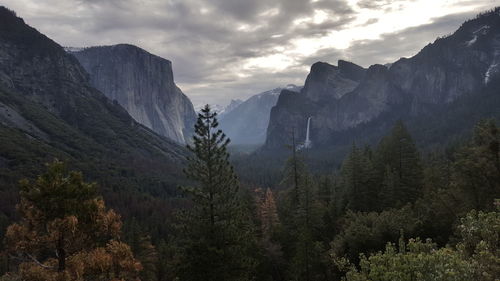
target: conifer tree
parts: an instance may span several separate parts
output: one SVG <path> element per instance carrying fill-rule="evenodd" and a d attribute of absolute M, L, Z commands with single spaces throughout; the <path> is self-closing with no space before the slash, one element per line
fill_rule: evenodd
<path fill-rule="evenodd" d="M 283 202 L 280 209 L 280 214 L 282 225 L 282 244 L 286 260 L 290 260 L 288 272 L 288 280 L 304 280 L 306 281 L 317 280 L 317 275 L 322 273 L 319 269 L 322 265 L 321 259 L 324 248 L 322 242 L 318 240 L 323 223 L 322 218 L 323 212 L 318 196 L 319 194 L 317 186 L 312 177 L 309 173 L 302 157 L 294 152 L 286 164 L 284 179 L 281 184 L 288 186 Z"/>
<path fill-rule="evenodd" d="M 46 173 L 38 177 L 34 183 L 27 180 L 21 180 L 21 201 L 18 206 L 18 210 L 21 216 L 21 221 L 8 227 L 5 240 L 7 250 L 12 259 L 19 262 L 19 272 L 22 280 L 109 280 L 113 278 L 123 280 L 136 280 L 142 264 L 135 260 L 128 245 L 120 241 L 121 219 L 113 210 L 106 210 L 103 200 L 98 197 L 95 184 L 85 183 L 80 172 L 67 172 L 63 162 L 56 161 L 49 165 Z"/>
<path fill-rule="evenodd" d="M 365 154 L 353 144 L 351 151 L 344 162 L 341 170 L 343 189 L 346 207 L 354 211 L 373 211 L 376 207 L 378 188 L 375 171 L 369 158 L 367 153 L 368 149 L 365 147 Z"/>
<path fill-rule="evenodd" d="M 178 270 L 180 280 L 205 280 L 209 281 L 238 280 L 248 280 L 252 274 L 255 263 L 252 254 L 253 240 L 251 236 L 253 227 L 247 212 L 245 212 L 238 194 L 239 183 L 230 163 L 227 148 L 229 141 L 218 127 L 216 115 L 207 104 L 198 116 L 192 145 L 188 145 L 188 149 L 194 154 L 188 158 L 188 165 L 184 173 L 197 184 L 184 190 L 191 198 L 193 205 L 182 217 L 181 233 L 185 237 L 182 256 Z"/>
<path fill-rule="evenodd" d="M 378 147 L 375 156 L 376 167 L 380 178 L 383 178 L 382 183 L 382 197 L 385 207 L 399 207 L 409 202 L 413 202 L 421 195 L 423 173 L 420 160 L 420 157 L 415 144 L 411 136 L 408 132 L 402 121 L 398 121 L 393 128 L 391 134 L 383 138 Z"/>
<path fill-rule="evenodd" d="M 493 208 L 493 200 L 500 197 L 500 131 L 493 120 L 481 120 L 475 128 L 472 141 L 457 154 L 457 159 L 453 166 L 452 185 L 455 188 L 464 204 L 465 211 L 472 209 L 480 210 Z"/>

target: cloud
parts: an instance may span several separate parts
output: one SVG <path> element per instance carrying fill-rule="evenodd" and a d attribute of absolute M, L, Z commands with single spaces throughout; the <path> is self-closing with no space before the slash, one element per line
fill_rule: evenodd
<path fill-rule="evenodd" d="M 312 63 L 320 60 L 334 63 L 339 59 L 349 59 L 365 66 L 373 63 L 393 61 L 400 56 L 410 56 L 440 35 L 447 34 L 457 28 L 463 20 L 486 8 L 494 7 L 493 0 L 453 0 L 449 1 L 419 0 L 377 0 L 373 1 L 325 0 L 137 0 L 0 0 L 1 4 L 13 9 L 30 24 L 64 46 L 87 46 L 126 43 L 134 44 L 173 62 L 175 80 L 195 104 L 206 103 L 224 104 L 234 98 L 246 98 L 253 94 L 291 83 L 302 84 Z"/>

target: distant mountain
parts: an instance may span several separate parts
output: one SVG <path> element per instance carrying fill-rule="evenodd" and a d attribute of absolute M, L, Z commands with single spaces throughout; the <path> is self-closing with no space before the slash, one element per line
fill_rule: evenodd
<path fill-rule="evenodd" d="M 270 110 L 276 103 L 280 92 L 285 89 L 292 91 L 300 91 L 301 87 L 293 85 L 287 85 L 286 87 L 273 89 L 253 96 L 243 102 L 234 102 L 232 101 L 228 109 L 221 115 L 220 122 L 220 128 L 231 138 L 232 144 L 262 144 L 265 142 L 266 132 L 269 121 Z"/>
<path fill-rule="evenodd" d="M 175 84 L 171 62 L 167 60 L 149 53 L 142 49 L 132 45 L 121 44 L 120 45 L 93 47 L 81 49 L 76 48 L 66 49 L 78 59 L 80 63 L 90 75 L 90 83 L 112 100 L 116 100 L 137 121 L 161 135 L 165 136 L 179 143 L 183 143 L 191 137 L 196 116 L 192 103 Z"/>
<path fill-rule="evenodd" d="M 103 194 L 112 206 L 122 214 L 133 216 L 140 212 L 151 214 L 160 211 L 148 209 L 157 198 L 177 194 L 177 186 L 182 179 L 180 169 L 187 153 L 183 147 L 157 134 L 134 120 L 117 102 L 113 102 L 91 85 L 88 75 L 77 59 L 56 43 L 25 23 L 10 10 L 0 6 L 0 216 L 12 217 L 18 194 L 17 182 L 21 178 L 31 178 L 45 168 L 43 164 L 58 158 L 68 163 L 69 167 L 83 171 L 90 180 L 98 180 Z M 164 206 L 167 202 L 163 201 L 157 205 Z"/>
<path fill-rule="evenodd" d="M 232 111 L 244 102 L 243 100 L 239 99 L 232 99 L 230 103 L 226 106 L 220 114 L 221 116 L 230 113 Z"/>
<path fill-rule="evenodd" d="M 243 102 L 242 100 L 238 99 L 232 99 L 229 104 L 225 106 L 223 105 L 217 104 L 213 104 L 209 105 L 212 111 L 217 112 L 219 120 L 220 119 L 221 119 L 223 115 L 230 112 L 231 111 Z M 196 112 L 200 112 L 205 106 L 205 104 L 200 104 L 194 107 Z"/>
<path fill-rule="evenodd" d="M 366 129 L 367 134 L 357 137 L 365 140 L 377 134 L 384 134 L 395 119 L 403 119 L 415 123 L 425 117 L 446 110 L 457 112 L 452 106 L 460 100 L 466 99 L 470 95 L 480 96 L 500 74 L 500 7 L 466 22 L 452 35 L 438 39 L 424 48 L 414 57 L 400 59 L 392 64 L 371 66 L 367 69 L 345 61 L 339 61 L 337 66 L 321 62 L 316 63 L 312 66 L 304 87 L 300 93 L 283 90 L 280 95 L 276 106 L 272 109 L 265 147 L 270 149 L 281 147 L 290 142 L 290 131 L 295 128 L 297 140 L 302 142 L 305 138 L 307 118 L 311 117 L 311 141 L 320 146 L 330 146 L 339 141 L 340 135 L 348 142 L 352 143 L 354 137 L 349 140 L 345 136 L 361 127 Z M 421 130 L 430 129 L 436 124 L 447 125 L 435 120 L 421 125 Z M 475 109 L 475 118 L 490 116 L 487 110 Z M 368 124 L 377 124 L 377 130 L 371 130 Z M 462 130 L 471 130 L 465 126 Z"/>

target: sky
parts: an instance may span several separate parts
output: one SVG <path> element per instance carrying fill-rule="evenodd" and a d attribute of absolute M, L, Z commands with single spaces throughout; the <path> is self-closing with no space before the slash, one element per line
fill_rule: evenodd
<path fill-rule="evenodd" d="M 172 61 L 175 81 L 195 106 L 206 103 L 226 105 L 233 99 L 245 99 L 255 94 L 287 84 L 303 85 L 312 63 L 322 61 L 336 65 L 339 59 L 348 60 L 365 67 L 377 63 L 382 64 L 391 63 L 402 57 L 410 57 L 438 37 L 451 34 L 466 20 L 474 17 L 477 13 L 500 5 L 500 0 L 209 0 L 0 0 L 0 4 L 13 10 L 28 23 L 63 46 L 83 47 L 129 43 Z"/>

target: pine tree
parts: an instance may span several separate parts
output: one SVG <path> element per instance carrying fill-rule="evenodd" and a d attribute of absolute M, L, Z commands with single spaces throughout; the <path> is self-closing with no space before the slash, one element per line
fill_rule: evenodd
<path fill-rule="evenodd" d="M 198 184 L 184 189 L 191 199 L 194 206 L 183 214 L 181 228 L 182 234 L 185 238 L 182 257 L 178 269 L 179 277 L 183 280 L 249 280 L 256 262 L 252 256 L 253 238 L 252 240 L 253 225 L 238 196 L 239 183 L 230 163 L 227 148 L 229 141 L 221 130 L 217 130 L 218 124 L 215 112 L 211 112 L 210 108 L 207 104 L 198 116 L 192 145 L 188 145 L 188 149 L 194 154 L 188 160 L 188 165 L 185 171 L 186 175 Z"/>
<path fill-rule="evenodd" d="M 8 253 L 15 260 L 19 261 L 19 272 L 23 280 L 108 280 L 113 278 L 125 280 L 136 280 L 142 265 L 134 259 L 131 249 L 127 244 L 120 242 L 121 217 L 111 210 L 106 210 L 103 200 L 97 196 L 96 185 L 84 182 L 82 174 L 78 172 L 67 172 L 63 162 L 56 161 L 49 165 L 46 173 L 38 177 L 34 183 L 27 180 L 21 180 L 21 201 L 18 206 L 18 210 L 21 216 L 21 221 L 8 227 L 5 240 Z"/>
<path fill-rule="evenodd" d="M 369 158 L 369 150 L 365 148 L 365 152 L 360 151 L 353 143 L 351 151 L 344 162 L 341 170 L 343 190 L 346 207 L 354 211 L 373 211 L 376 207 L 378 188 L 375 171 Z"/>
<path fill-rule="evenodd" d="M 493 200 L 500 197 L 500 131 L 493 120 L 484 120 L 479 122 L 474 131 L 474 135 L 471 143 L 466 146 L 457 154 L 457 158 L 453 166 L 452 181 L 452 186 L 456 189 L 464 203 L 465 211 L 472 209 L 480 210 L 484 209 L 488 210 L 493 208 Z"/>
<path fill-rule="evenodd" d="M 318 188 L 312 177 L 309 173 L 302 157 L 294 152 L 286 164 L 285 169 L 285 174 L 282 184 L 288 186 L 280 210 L 280 220 L 282 224 L 281 234 L 280 235 L 284 252 L 285 258 L 290 261 L 288 265 L 288 280 L 318 280 L 317 275 L 323 273 L 317 269 L 322 267 L 322 256 L 324 249 L 323 245 L 319 238 L 321 235 L 321 230 L 324 223 L 322 222 L 324 211 L 318 198 L 319 193 Z"/>
<path fill-rule="evenodd" d="M 414 202 L 421 194 L 423 173 L 419 155 L 414 142 L 407 130 L 402 121 L 398 121 L 393 128 L 391 134 L 383 138 L 379 145 L 375 154 L 375 165 L 379 175 L 379 178 L 383 178 L 382 191 L 382 201 L 385 202 L 384 207 L 396 207 L 401 206 L 409 202 Z"/>

